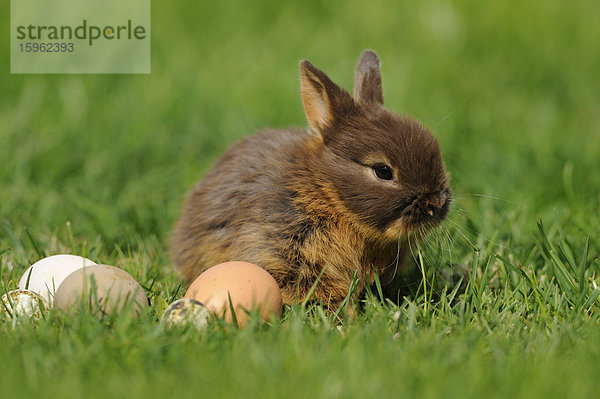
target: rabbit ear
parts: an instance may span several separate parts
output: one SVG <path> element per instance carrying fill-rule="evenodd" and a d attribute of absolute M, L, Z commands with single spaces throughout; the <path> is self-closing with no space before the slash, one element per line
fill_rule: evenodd
<path fill-rule="evenodd" d="M 380 62 L 379 58 L 375 52 L 371 50 L 364 50 L 361 54 L 358 60 L 355 75 L 354 99 L 358 102 L 366 102 L 383 104 L 383 95 L 380 71 Z"/>
<path fill-rule="evenodd" d="M 309 124 L 314 130 L 320 133 L 334 122 L 336 115 L 336 111 L 338 101 L 343 94 L 343 90 L 330 80 L 326 75 L 307 60 L 302 60 L 300 64 L 301 84 L 301 91 L 304 110 Z"/>

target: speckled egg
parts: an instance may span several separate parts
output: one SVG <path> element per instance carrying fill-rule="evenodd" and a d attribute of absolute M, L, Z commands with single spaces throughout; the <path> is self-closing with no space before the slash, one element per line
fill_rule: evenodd
<path fill-rule="evenodd" d="M 210 317 L 210 311 L 200 302 L 191 298 L 182 298 L 171 303 L 165 310 L 160 320 L 169 328 L 177 326 L 182 327 L 188 325 L 192 325 L 197 329 L 201 331 L 207 327 Z"/>
<path fill-rule="evenodd" d="M 48 312 L 49 308 L 46 300 L 36 293 L 31 291 L 18 289 L 9 292 L 3 295 L 1 299 L 0 313 L 9 318 L 15 318 L 26 317 L 32 319 L 40 319 L 42 315 Z"/>
<path fill-rule="evenodd" d="M 18 285 L 19 289 L 32 291 L 38 294 L 47 300 L 50 305 L 52 305 L 55 293 L 58 288 L 65 278 L 73 272 L 85 266 L 95 265 L 96 263 L 86 258 L 80 256 L 65 254 L 61 254 L 43 258 L 35 263 L 27 269 L 21 278 Z"/>
<path fill-rule="evenodd" d="M 231 303 L 235 312 L 235 317 L 239 326 L 242 327 L 246 325 L 250 317 L 248 312 L 258 312 L 263 320 L 270 320 L 272 316 L 280 316 L 282 309 L 282 295 L 277 283 L 267 271 L 254 264 L 238 261 L 224 263 L 211 267 L 194 280 L 187 291 L 184 297 L 196 299 L 202 303 L 209 309 L 230 323 L 233 321 L 229 299 L 231 296 Z"/>
<path fill-rule="evenodd" d="M 148 302 L 143 289 L 134 278 L 122 269 L 107 265 L 95 265 L 82 268 L 70 274 L 57 289 L 54 301 L 54 307 L 68 311 L 80 309 L 79 304 L 83 301 L 87 309 L 101 316 L 114 311 L 121 312 L 125 309 L 133 310 L 133 316 L 137 316 L 142 310 L 148 307 Z"/>

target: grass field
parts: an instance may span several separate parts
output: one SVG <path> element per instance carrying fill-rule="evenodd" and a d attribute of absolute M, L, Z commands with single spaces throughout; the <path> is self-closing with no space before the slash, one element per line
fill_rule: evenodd
<path fill-rule="evenodd" d="M 146 287 L 152 306 L 140 319 L 70 316 L 55 311 L 36 324 L 15 326 L 8 320 L 0 320 L 0 398 L 32 397 L 143 398 L 182 397 L 330 398 L 365 397 L 598 397 L 600 393 L 600 290 L 600 23 L 600 4 L 595 0 L 572 2 L 385 1 L 381 2 L 304 1 L 293 4 L 261 0 L 253 2 L 152 2 L 152 73 L 148 75 L 9 75 L 9 3 L 0 4 L 2 26 L 0 64 L 0 268 L 3 291 L 13 289 L 24 270 L 42 256 L 70 252 L 124 268 Z M 264 127 L 306 126 L 299 94 L 298 61 L 306 57 L 346 88 L 351 90 L 354 64 L 362 48 L 374 48 L 381 56 L 385 99 L 389 108 L 418 118 L 438 135 L 456 196 L 448 222 L 423 244 L 424 281 L 418 268 L 399 307 L 381 303 L 376 292 L 366 294 L 362 313 L 339 327 L 316 308 L 290 307 L 280 322 L 240 330 L 166 331 L 157 322 L 167 304 L 184 292 L 167 256 L 168 237 L 185 194 L 229 144 Z"/>

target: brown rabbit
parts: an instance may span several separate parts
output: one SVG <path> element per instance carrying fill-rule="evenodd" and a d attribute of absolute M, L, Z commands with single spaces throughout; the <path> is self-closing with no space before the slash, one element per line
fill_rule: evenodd
<path fill-rule="evenodd" d="M 285 304 L 303 300 L 318 279 L 313 299 L 321 300 L 332 309 L 336 309 L 347 295 L 354 276 L 359 278 L 359 292 L 377 271 L 383 282 L 394 276 L 409 252 L 408 240 L 411 235 L 418 239 L 445 219 L 450 203 L 449 179 L 444 166 L 437 140 L 418 122 L 384 109 L 379 59 L 375 52 L 365 49 L 358 60 L 353 97 L 335 84 L 321 71 L 304 59 L 300 64 L 302 102 L 311 129 L 267 130 L 234 144 L 195 188 L 185 204 L 172 238 L 172 257 L 177 268 L 188 282 L 213 265 L 232 260 L 248 261 L 267 269 L 279 284 Z"/>

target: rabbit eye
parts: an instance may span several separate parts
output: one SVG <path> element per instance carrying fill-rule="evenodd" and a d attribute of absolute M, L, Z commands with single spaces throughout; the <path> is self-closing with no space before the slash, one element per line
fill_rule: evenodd
<path fill-rule="evenodd" d="M 373 167 L 374 172 L 377 177 L 383 180 L 392 180 L 393 176 L 393 174 L 392 170 L 389 166 L 385 165 L 381 165 Z"/>

